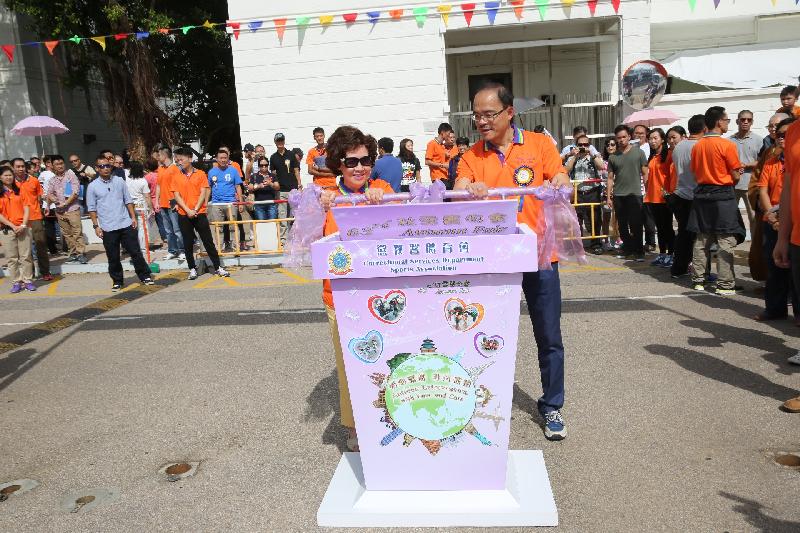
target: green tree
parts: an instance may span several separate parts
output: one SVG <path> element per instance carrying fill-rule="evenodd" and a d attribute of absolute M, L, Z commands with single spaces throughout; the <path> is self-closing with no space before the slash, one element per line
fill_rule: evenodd
<path fill-rule="evenodd" d="M 84 40 L 78 45 L 66 43 L 58 48 L 55 57 L 65 86 L 86 88 L 94 79 L 103 83 L 111 119 L 118 123 L 133 155 L 143 158 L 158 141 L 173 145 L 182 140 L 200 139 L 202 145 L 222 140 L 235 145 L 239 144 L 238 123 L 230 43 L 221 26 L 214 29 L 200 27 L 170 35 L 160 34 L 158 29 L 198 25 L 207 20 L 220 22 L 227 19 L 227 3 L 217 0 L 195 0 L 191 3 L 174 0 L 2 0 L 8 8 L 29 18 L 31 30 L 44 40 L 150 31 L 150 36 L 140 41 L 131 37 L 120 40 L 107 38 L 105 51 L 91 40 Z"/>

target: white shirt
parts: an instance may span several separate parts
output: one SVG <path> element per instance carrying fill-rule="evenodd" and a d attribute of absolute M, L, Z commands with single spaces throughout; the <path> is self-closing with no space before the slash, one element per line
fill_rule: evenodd
<path fill-rule="evenodd" d="M 143 177 L 138 179 L 127 179 L 126 182 L 127 187 L 135 207 L 139 209 L 146 209 L 147 204 L 146 203 L 145 198 L 150 195 L 150 189 L 147 181 Z"/>
<path fill-rule="evenodd" d="M 39 178 L 38 178 L 41 184 L 44 191 L 47 191 L 47 186 L 49 179 L 55 176 L 54 172 L 47 170 L 45 170 L 40 173 Z M 42 207 L 47 210 L 48 209 L 53 209 L 57 206 L 53 203 L 48 207 L 47 203 L 43 198 L 42 203 Z"/>

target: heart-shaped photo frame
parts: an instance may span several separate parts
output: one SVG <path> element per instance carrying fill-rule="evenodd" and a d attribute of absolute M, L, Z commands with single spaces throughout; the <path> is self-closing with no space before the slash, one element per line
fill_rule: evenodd
<path fill-rule="evenodd" d="M 396 324 L 403 316 L 406 309 L 407 300 L 404 292 L 400 290 L 392 290 L 382 296 L 380 295 L 373 295 L 368 300 L 368 307 L 371 314 L 378 320 L 387 324 Z"/>
<path fill-rule="evenodd" d="M 482 320 L 484 316 L 484 308 L 482 304 L 478 303 L 467 303 L 459 298 L 449 298 L 444 305 L 444 313 L 446 321 L 450 327 L 457 331 L 464 332 L 476 327 Z"/>
<path fill-rule="evenodd" d="M 494 356 L 501 352 L 504 348 L 504 338 L 499 335 L 489 335 L 484 332 L 478 332 L 474 338 L 474 346 L 477 352 L 481 354 L 484 358 L 489 358 Z"/>
<path fill-rule="evenodd" d="M 350 340 L 348 344 L 348 348 L 352 355 L 363 362 L 368 363 L 376 363 L 382 354 L 384 345 L 382 334 L 375 330 L 371 330 L 362 337 L 357 337 Z"/>

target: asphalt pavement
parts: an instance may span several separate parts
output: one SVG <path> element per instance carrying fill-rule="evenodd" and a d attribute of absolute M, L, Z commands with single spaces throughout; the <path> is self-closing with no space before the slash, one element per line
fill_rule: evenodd
<path fill-rule="evenodd" d="M 108 305 L 110 281 L 104 274 L 71 275 L 32 294 L 8 295 L 0 283 L 0 337 L 46 324 L 48 333 L 20 346 L 0 343 L 0 484 L 29 478 L 39 485 L 0 502 L 0 531 L 316 531 L 316 512 L 346 442 L 338 423 L 337 386 L 327 321 L 320 297 L 321 286 L 308 273 L 261 267 L 237 269 L 229 279 L 206 276 L 144 292 L 132 282 L 130 299 Z M 800 369 L 784 361 L 800 347 L 799 330 L 790 321 L 759 323 L 752 319 L 762 306 L 756 283 L 744 279 L 745 293 L 728 298 L 690 291 L 685 282 L 676 284 L 663 269 L 594 256 L 588 266 L 562 266 L 563 328 L 567 357 L 565 417 L 569 434 L 564 442 L 545 441 L 534 409 L 540 386 L 529 317 L 522 314 L 511 433 L 511 449 L 543 449 L 563 531 L 800 531 L 800 470 L 776 464 L 775 455 L 800 452 L 800 415 L 780 412 L 779 403 L 800 393 Z M 173 463 L 188 463 L 194 468 L 171 482 L 160 469 Z M 58 318 L 88 307 L 102 310 L 72 323 Z M 74 502 L 81 494 L 94 496 L 94 501 Z"/>

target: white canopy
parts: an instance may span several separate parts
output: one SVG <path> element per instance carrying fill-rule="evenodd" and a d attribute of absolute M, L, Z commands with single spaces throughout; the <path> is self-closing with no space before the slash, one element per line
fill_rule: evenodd
<path fill-rule="evenodd" d="M 797 85 L 800 72 L 800 41 L 789 41 L 751 45 L 733 46 L 680 51 L 665 59 L 662 63 L 670 75 L 688 81 L 707 86 L 730 88 L 762 88 L 777 85 Z"/>

